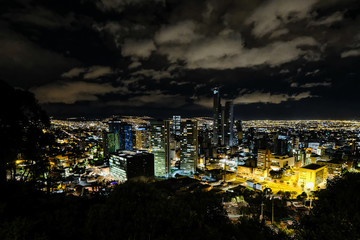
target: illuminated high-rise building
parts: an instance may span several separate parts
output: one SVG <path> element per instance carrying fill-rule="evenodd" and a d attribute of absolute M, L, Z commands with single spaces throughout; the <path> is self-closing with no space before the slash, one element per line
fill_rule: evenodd
<path fill-rule="evenodd" d="M 173 116 L 172 127 L 172 132 L 174 136 L 178 138 L 179 137 L 181 133 L 181 128 L 180 130 L 181 126 L 180 127 L 181 123 L 181 116 Z"/>
<path fill-rule="evenodd" d="M 110 156 L 110 154 L 114 153 L 120 149 L 119 140 L 118 135 L 113 132 L 104 132 L 103 135 L 103 141 L 104 147 L 103 145 L 104 151 L 104 156 L 107 160 Z"/>
<path fill-rule="evenodd" d="M 240 145 L 242 143 L 243 137 L 242 123 L 241 120 L 237 120 L 239 121 L 236 121 L 235 126 L 237 134 L 237 144 Z"/>
<path fill-rule="evenodd" d="M 197 121 L 194 121 L 188 120 L 186 121 L 181 123 L 180 149 L 180 169 L 184 171 L 186 173 L 195 173 L 198 162 L 198 126 Z"/>
<path fill-rule="evenodd" d="M 295 159 L 295 163 L 297 163 L 299 160 L 299 155 L 300 151 L 299 146 L 299 137 L 293 137 L 292 142 L 292 153 Z"/>
<path fill-rule="evenodd" d="M 221 144 L 222 134 L 222 109 L 220 95 L 218 87 L 213 90 L 213 144 L 216 145 Z"/>
<path fill-rule="evenodd" d="M 271 154 L 269 149 L 259 149 L 257 155 L 257 168 L 259 168 L 263 170 L 268 170 L 270 168 L 271 160 L 270 161 Z"/>
<path fill-rule="evenodd" d="M 139 150 L 148 150 L 149 148 L 149 134 L 148 130 L 146 126 L 140 126 L 135 129 L 135 140 L 136 138 L 135 144 L 135 148 Z"/>
<path fill-rule="evenodd" d="M 170 121 L 162 121 L 156 122 L 151 123 L 150 130 L 150 150 L 153 155 L 154 153 L 154 164 L 155 176 L 168 177 L 170 172 Z"/>
<path fill-rule="evenodd" d="M 274 140 L 273 151 L 275 155 L 278 155 L 283 156 L 289 154 L 289 145 L 287 139 L 287 137 L 282 135 L 277 135 L 279 136 L 275 139 Z"/>
<path fill-rule="evenodd" d="M 223 126 L 224 132 L 223 139 L 223 145 L 230 146 L 234 146 L 234 129 L 233 131 L 234 125 L 234 117 L 233 102 L 231 101 L 227 101 L 225 105 L 223 121 Z"/>
<path fill-rule="evenodd" d="M 120 150 L 132 150 L 132 135 L 131 131 L 132 127 L 131 125 L 120 121 L 121 120 L 112 120 L 108 122 L 109 128 L 109 132 L 111 132 L 115 133 L 118 137 L 119 142 Z"/>
<path fill-rule="evenodd" d="M 207 159 L 213 157 L 212 134 L 212 133 L 209 129 L 207 124 L 205 124 L 201 127 L 203 128 L 199 128 L 198 133 L 199 151 L 200 156 Z"/>
<path fill-rule="evenodd" d="M 164 120 L 164 139 L 165 157 L 165 161 L 164 165 L 165 171 L 165 176 L 168 177 L 170 173 L 171 160 L 170 156 L 171 140 L 170 121 L 166 120 L 165 122 Z"/>

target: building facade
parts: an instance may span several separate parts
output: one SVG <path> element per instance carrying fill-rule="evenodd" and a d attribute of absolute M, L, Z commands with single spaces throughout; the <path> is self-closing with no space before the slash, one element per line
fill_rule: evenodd
<path fill-rule="evenodd" d="M 125 181 L 135 177 L 145 176 L 146 177 L 154 177 L 154 155 L 145 151 L 119 151 L 119 152 L 112 154 L 109 161 L 110 169 L 110 174 L 115 177 L 119 178 L 120 180 Z"/>
<path fill-rule="evenodd" d="M 199 153 L 198 144 L 198 126 L 197 121 L 194 121 L 188 120 L 186 121 L 181 123 L 181 134 L 182 132 L 180 139 L 180 169 L 184 171 L 186 173 L 195 173 L 198 162 L 198 151 Z"/>
<path fill-rule="evenodd" d="M 224 136 L 223 134 L 224 144 L 222 145 L 230 146 L 234 146 L 234 130 L 233 132 L 234 126 L 234 110 L 233 101 L 228 101 L 225 103 L 224 118 L 223 116 L 224 122 L 223 120 Z"/>
<path fill-rule="evenodd" d="M 113 132 L 113 133 L 117 134 L 119 142 L 120 150 L 132 150 L 132 126 L 119 120 L 112 120 L 108 122 L 109 128 L 109 132 Z"/>
<path fill-rule="evenodd" d="M 153 155 L 154 153 L 154 160 L 155 176 L 164 177 L 168 177 L 170 172 L 170 121 L 161 121 L 159 122 L 155 122 L 151 123 L 150 130 L 150 150 Z"/>
<path fill-rule="evenodd" d="M 222 109 L 220 95 L 218 87 L 213 90 L 213 144 L 216 145 L 221 144 L 222 134 L 222 129 L 221 125 L 222 121 Z"/>
<path fill-rule="evenodd" d="M 300 187 L 307 191 L 314 190 L 321 184 L 325 182 L 327 177 L 327 173 L 326 166 L 324 166 L 317 164 L 312 163 L 308 165 L 304 166 L 299 169 L 299 178 L 298 183 Z"/>
<path fill-rule="evenodd" d="M 147 127 L 145 126 L 141 126 L 135 129 L 135 148 L 139 150 L 149 150 L 149 132 Z"/>
<path fill-rule="evenodd" d="M 181 116 L 173 116 L 172 125 L 172 132 L 175 138 L 178 138 L 180 136 L 181 132 Z"/>

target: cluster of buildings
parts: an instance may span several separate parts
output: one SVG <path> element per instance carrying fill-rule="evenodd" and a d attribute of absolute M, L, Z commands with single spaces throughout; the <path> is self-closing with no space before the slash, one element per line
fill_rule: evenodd
<path fill-rule="evenodd" d="M 283 190 L 312 191 L 324 186 L 327 179 L 339 175 L 345 170 L 356 171 L 360 166 L 360 154 L 359 150 L 360 140 L 360 123 L 355 121 L 322 121 L 318 120 L 304 121 L 241 121 L 234 119 L 234 107 L 232 101 L 226 101 L 222 104 L 219 88 L 214 88 L 213 93 L 213 116 L 209 118 L 195 118 L 187 119 L 180 116 L 174 116 L 170 119 L 155 121 L 149 118 L 123 117 L 115 117 L 96 122 L 53 121 L 62 134 L 67 136 L 69 141 L 66 146 L 74 146 L 85 151 L 81 159 L 102 159 L 105 165 L 109 165 L 111 176 L 121 181 L 125 181 L 131 178 L 142 176 L 146 177 L 171 178 L 179 175 L 188 176 L 206 181 L 231 181 L 261 189 L 267 187 L 276 188 L 274 184 L 281 185 Z M 60 154 L 56 158 L 62 160 Z"/>
<path fill-rule="evenodd" d="M 238 166 L 237 172 L 238 176 L 244 176 L 258 180 L 267 180 L 272 181 L 277 179 L 290 187 L 296 187 L 302 191 L 312 191 L 325 186 L 327 179 L 340 175 L 345 171 L 358 171 L 359 165 L 359 130 L 358 121 L 352 124 L 348 121 L 250 121 L 244 124 L 244 133 L 243 149 L 246 153 L 243 161 Z"/>
<path fill-rule="evenodd" d="M 234 152 L 236 147 L 241 140 L 238 136 L 243 136 L 237 132 L 241 132 L 241 122 L 238 121 L 235 128 L 234 118 L 233 101 L 226 101 L 224 108 L 221 104 L 219 89 L 215 88 L 213 91 L 214 105 L 214 114 L 212 119 L 182 119 L 181 116 L 173 116 L 172 119 L 165 120 L 151 121 L 146 124 L 130 124 L 126 121 L 122 121 L 119 119 L 110 119 L 107 121 L 108 127 L 108 131 L 104 133 L 104 157 L 110 160 L 110 171 L 114 176 L 124 179 L 124 175 L 119 175 L 117 162 L 113 160 L 126 151 L 133 154 L 125 156 L 130 156 L 143 155 L 146 151 L 153 156 L 153 160 L 144 158 L 138 161 L 153 161 L 154 168 L 153 171 L 154 176 L 162 178 L 167 178 L 176 176 L 177 174 L 182 175 L 192 176 L 197 173 L 197 168 L 203 168 L 214 159 L 218 159 L 228 151 Z"/>
<path fill-rule="evenodd" d="M 152 161 L 153 169 L 148 169 L 150 172 L 145 176 L 150 176 L 152 171 L 153 176 L 166 178 L 171 177 L 174 172 L 190 175 L 195 174 L 198 161 L 198 128 L 197 121 L 189 120 L 181 121 L 180 116 L 174 116 L 173 120 L 155 121 L 148 125 L 137 126 L 132 130 L 132 126 L 124 122 L 115 120 L 109 121 L 109 132 L 104 133 L 104 155 L 110 159 L 110 170 L 112 174 L 117 177 L 124 177 L 119 176 L 117 172 L 113 171 L 117 167 L 112 160 L 118 158 L 119 155 L 126 153 L 126 157 L 143 156 L 152 156 L 150 157 L 137 158 L 146 165 L 148 161 Z"/>

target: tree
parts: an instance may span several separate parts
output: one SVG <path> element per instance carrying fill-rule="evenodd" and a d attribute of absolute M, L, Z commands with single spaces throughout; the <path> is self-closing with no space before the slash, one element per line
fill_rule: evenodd
<path fill-rule="evenodd" d="M 119 186 L 110 196 L 106 203 L 97 207 L 92 208 L 89 214 L 87 229 L 89 230 L 87 238 L 94 239 L 115 239 L 119 238 L 126 239 L 221 239 L 232 234 L 232 226 L 225 214 L 220 197 L 211 192 L 177 193 L 176 194 L 150 183 L 129 182 Z"/>
<path fill-rule="evenodd" d="M 40 149 L 50 143 L 46 142 L 48 135 L 43 133 L 42 129 L 49 127 L 50 123 L 49 119 L 44 111 L 39 106 L 33 94 L 27 91 L 15 89 L 4 82 L 0 80 L 0 94 L 1 98 L 0 103 L 1 107 L 0 116 L 0 132 L 1 140 L 0 161 L 0 184 L 3 184 L 6 180 L 6 171 L 10 169 L 14 171 L 16 167 L 15 162 L 18 154 L 22 154 L 26 160 L 33 161 L 31 172 L 32 171 L 34 175 L 39 169 L 44 169 L 44 162 L 40 161 L 42 157 Z"/>
<path fill-rule="evenodd" d="M 358 227 L 360 224 L 360 196 L 359 192 L 360 186 L 360 174 L 356 173 L 346 173 L 343 177 L 339 177 L 329 181 L 326 189 L 322 190 L 318 193 L 318 200 L 314 202 L 314 207 L 311 211 L 309 216 L 305 216 L 301 221 L 299 232 L 299 239 L 344 239 L 360 239 L 360 228 Z"/>

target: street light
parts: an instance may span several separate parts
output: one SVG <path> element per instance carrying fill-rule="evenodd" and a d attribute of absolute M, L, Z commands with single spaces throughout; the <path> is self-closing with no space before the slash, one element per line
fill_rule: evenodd
<path fill-rule="evenodd" d="M 259 221 L 260 219 L 260 223 L 263 219 L 263 210 L 264 204 L 262 201 L 261 206 L 261 213 Z"/>
<path fill-rule="evenodd" d="M 272 220 L 271 221 L 273 225 L 274 222 L 274 199 L 272 196 Z"/>

